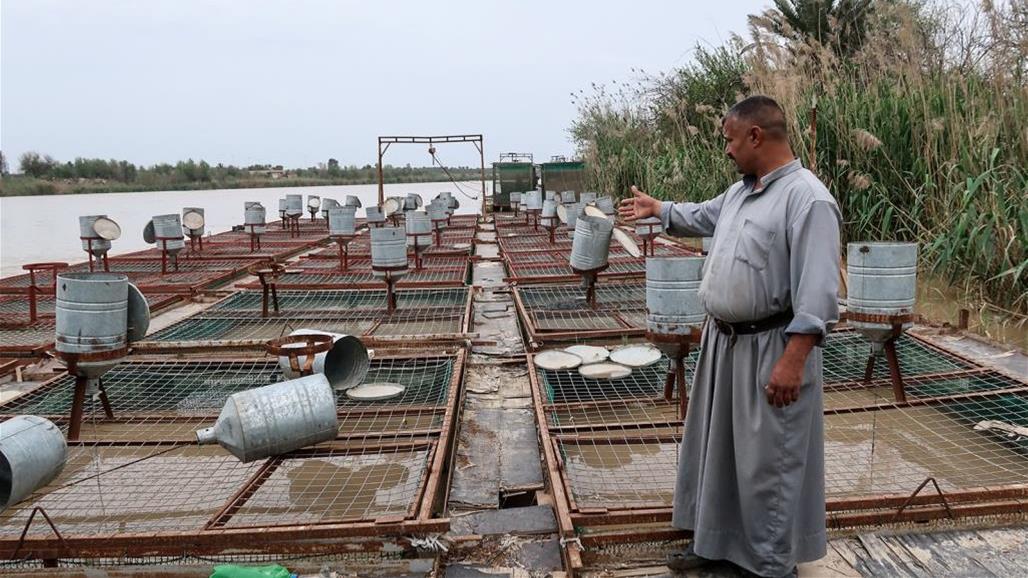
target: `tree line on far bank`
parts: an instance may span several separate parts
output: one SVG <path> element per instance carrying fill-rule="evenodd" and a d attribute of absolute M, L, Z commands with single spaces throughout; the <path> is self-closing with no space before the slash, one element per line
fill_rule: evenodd
<path fill-rule="evenodd" d="M 4 176 L 0 194 L 6 196 L 98 192 L 235 188 L 275 186 L 345 185 L 377 182 L 377 166 L 369 164 L 344 166 L 331 157 L 328 162 L 305 168 L 285 168 L 281 165 L 255 164 L 243 167 L 220 164 L 212 165 L 204 160 L 196 161 L 190 159 L 173 164 L 165 163 L 143 166 L 123 160 L 78 157 L 72 161 L 61 162 L 48 155 L 30 151 L 19 156 L 20 175 L 10 175 L 6 157 L 0 151 L 0 172 Z M 384 181 L 393 183 L 446 181 L 451 177 L 440 167 L 413 167 L 408 164 L 404 166 L 384 165 L 383 170 Z M 478 180 L 479 168 L 457 167 L 448 169 L 453 178 L 461 180 Z"/>

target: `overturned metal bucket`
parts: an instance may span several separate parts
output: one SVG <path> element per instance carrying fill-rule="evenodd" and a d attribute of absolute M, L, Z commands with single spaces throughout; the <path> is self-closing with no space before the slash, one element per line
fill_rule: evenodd
<path fill-rule="evenodd" d="M 592 271 L 608 266 L 609 247 L 614 224 L 607 218 L 582 214 L 577 217 L 570 261 L 571 268 L 576 271 Z"/>
<path fill-rule="evenodd" d="M 67 457 L 67 446 L 64 436 L 59 428 L 49 420 L 38 416 L 20 415 L 0 423 L 0 510 L 6 509 L 31 495 L 36 490 L 46 485 L 58 476 L 64 467 Z"/>

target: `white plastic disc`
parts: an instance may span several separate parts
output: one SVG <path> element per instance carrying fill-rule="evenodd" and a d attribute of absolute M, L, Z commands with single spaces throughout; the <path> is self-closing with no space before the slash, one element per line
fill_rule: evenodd
<path fill-rule="evenodd" d="M 610 354 L 609 350 L 603 347 L 584 345 L 576 345 L 565 348 L 566 352 L 571 353 L 580 357 L 583 364 L 587 364 L 598 363 L 607 360 Z"/>
<path fill-rule="evenodd" d="M 390 399 L 400 396 L 405 391 L 405 387 L 396 383 L 381 382 L 377 383 L 366 383 L 346 390 L 346 395 L 351 399 L 362 401 L 378 401 Z"/>
<path fill-rule="evenodd" d="M 121 234 L 121 228 L 116 222 L 109 218 L 105 217 L 99 217 L 93 224 L 93 230 L 102 239 L 111 241 L 119 238 Z"/>
<path fill-rule="evenodd" d="M 614 363 L 604 362 L 579 366 L 579 372 L 582 377 L 590 379 L 618 379 L 628 377 L 632 372 L 631 368 Z"/>
<path fill-rule="evenodd" d="M 633 345 L 614 350 L 610 355 L 610 360 L 623 365 L 636 368 L 652 365 L 661 359 L 661 351 L 650 345 Z"/>
<path fill-rule="evenodd" d="M 590 204 L 584 207 L 583 212 L 587 215 L 595 217 L 600 217 L 605 218 L 609 217 L 605 213 L 594 205 Z"/>
<path fill-rule="evenodd" d="M 454 249 L 461 250 L 471 249 L 471 244 L 467 243 L 455 243 L 453 246 Z"/>
<path fill-rule="evenodd" d="M 560 350 L 548 350 L 536 354 L 534 358 L 535 365 L 544 369 L 551 370 L 562 370 L 573 369 L 582 364 L 582 358 L 576 355 Z"/>
<path fill-rule="evenodd" d="M 319 197 L 313 197 L 313 196 L 308 198 L 308 207 L 315 209 L 319 208 L 321 204 L 321 201 Z"/>
<path fill-rule="evenodd" d="M 203 216 L 199 213 L 190 211 L 184 214 L 182 218 L 182 222 L 184 227 L 191 230 L 199 229 L 203 227 L 205 222 Z"/>
<path fill-rule="evenodd" d="M 627 252 L 632 256 L 637 258 L 642 256 L 642 251 L 636 242 L 622 229 L 615 227 L 612 232 L 613 238 L 622 245 Z"/>
<path fill-rule="evenodd" d="M 382 208 L 383 215 L 387 217 L 400 210 L 400 204 L 398 200 L 394 198 L 389 198 L 384 201 Z"/>
<path fill-rule="evenodd" d="M 567 224 L 567 210 L 564 204 L 559 204 L 556 209 L 557 215 L 561 223 Z"/>

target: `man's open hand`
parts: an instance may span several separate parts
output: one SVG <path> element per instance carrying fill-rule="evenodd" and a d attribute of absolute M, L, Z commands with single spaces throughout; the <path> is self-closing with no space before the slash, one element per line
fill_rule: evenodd
<path fill-rule="evenodd" d="M 661 202 L 651 197 L 633 185 L 630 190 L 634 196 L 621 200 L 618 211 L 620 216 L 627 221 L 631 221 L 654 216 L 659 217 L 661 209 Z"/>

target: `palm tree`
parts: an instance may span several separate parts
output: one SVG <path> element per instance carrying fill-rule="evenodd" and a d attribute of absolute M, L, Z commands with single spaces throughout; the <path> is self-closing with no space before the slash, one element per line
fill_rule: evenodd
<path fill-rule="evenodd" d="M 860 48 L 865 36 L 868 16 L 874 7 L 874 0 L 773 0 L 778 16 L 774 32 L 785 37 L 802 37 L 814 40 L 823 45 L 831 47 L 836 54 L 843 56 L 851 54 Z"/>

